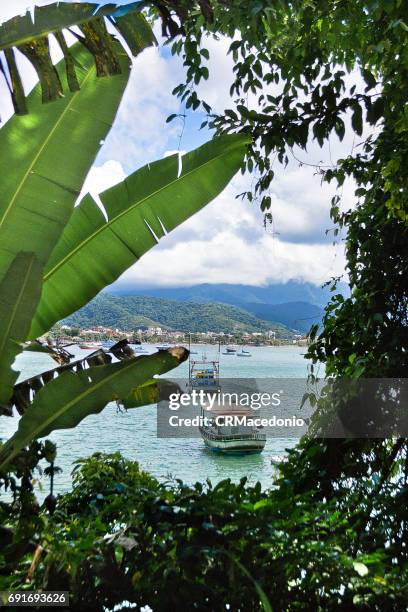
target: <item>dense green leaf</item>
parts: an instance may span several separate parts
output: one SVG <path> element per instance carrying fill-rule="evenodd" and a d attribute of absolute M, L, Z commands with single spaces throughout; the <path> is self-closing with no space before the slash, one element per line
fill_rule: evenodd
<path fill-rule="evenodd" d="M 43 295 L 29 337 L 35 338 L 51 327 L 54 323 L 80 308 L 114 280 L 158 242 L 163 236 L 199 210 L 220 193 L 240 167 L 248 139 L 241 135 L 231 135 L 215 139 L 183 157 L 183 169 L 178 177 L 178 156 L 174 155 L 147 165 L 129 176 L 126 180 L 106 191 L 100 196 L 107 213 L 108 221 L 89 194 L 75 210 L 46 268 Z"/>
<path fill-rule="evenodd" d="M 353 111 L 351 120 L 353 129 L 357 134 L 361 136 L 363 129 L 363 121 L 362 110 L 361 105 L 357 103 L 354 107 L 354 111 Z"/>
<path fill-rule="evenodd" d="M 37 394 L 32 404 L 19 421 L 18 430 L 0 450 L 0 468 L 4 468 L 20 451 L 33 440 L 47 435 L 57 429 L 68 429 L 74 427 L 88 415 L 100 412 L 109 401 L 126 398 L 134 387 L 141 385 L 157 374 L 162 374 L 177 366 L 188 357 L 187 349 L 179 347 L 156 353 L 152 355 L 133 358 L 117 363 L 93 367 L 77 373 L 66 372 L 43 387 Z"/>
<path fill-rule="evenodd" d="M 93 57 L 78 43 L 72 50 L 73 57 L 80 66 L 80 91 L 68 93 L 58 101 L 49 105 L 42 105 L 40 86 L 35 87 L 27 100 L 31 114 L 26 116 L 14 115 L 0 131 L 1 181 L 0 214 L 0 279 L 23 244 L 25 250 L 35 253 L 43 266 L 46 262 L 71 214 L 85 178 L 114 119 L 118 106 L 129 76 L 129 61 L 125 53 L 121 55 L 122 74 L 108 79 L 96 79 Z M 62 69 L 64 60 L 57 65 L 61 80 L 65 78 Z"/>
<path fill-rule="evenodd" d="M 7 404 L 12 394 L 13 386 L 19 374 L 11 368 L 16 356 L 22 349 L 21 343 L 25 340 L 31 324 L 31 319 L 37 306 L 41 292 L 42 269 L 33 253 L 22 252 L 17 255 L 7 271 L 0 285 L 0 405 Z"/>
<path fill-rule="evenodd" d="M 145 18 L 142 13 L 131 13 L 124 16 L 117 16 L 113 22 L 126 41 L 133 55 L 136 56 L 144 49 L 149 46 L 157 44 L 157 42 L 152 29 Z"/>
<path fill-rule="evenodd" d="M 223 551 L 239 569 L 253 584 L 258 595 L 261 603 L 262 609 L 265 612 L 272 612 L 272 608 L 270 604 L 269 600 L 265 592 L 262 588 L 260 584 L 251 574 L 241 562 L 235 557 L 226 551 Z"/>

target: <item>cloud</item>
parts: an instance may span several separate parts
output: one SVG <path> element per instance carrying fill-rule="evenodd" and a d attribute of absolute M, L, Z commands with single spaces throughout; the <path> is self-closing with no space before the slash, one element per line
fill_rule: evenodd
<path fill-rule="evenodd" d="M 258 240 L 250 242 L 238 236 L 231 230 L 227 229 L 205 240 L 178 241 L 172 248 L 154 249 L 149 252 L 132 268 L 122 276 L 121 281 L 146 286 L 177 286 L 204 283 L 239 283 L 253 285 L 261 285 L 271 282 L 283 282 L 294 279 L 320 284 L 343 272 L 344 268 L 344 257 L 342 251 L 329 245 L 315 244 L 289 244 L 266 234 Z"/>
<path fill-rule="evenodd" d="M 320 284 L 344 271 L 344 253 L 341 245 L 334 246 L 327 240 L 289 242 L 283 232 L 278 236 L 263 228 L 261 212 L 257 208 L 234 197 L 243 187 L 248 178 L 237 175 L 230 185 L 209 205 L 164 238 L 123 275 L 119 282 L 132 282 L 137 285 L 156 286 L 189 285 L 195 283 L 213 283 L 224 282 L 260 285 L 270 282 L 281 282 L 294 279 Z M 111 160 L 92 170 L 87 179 L 85 186 L 94 196 L 124 178 L 125 171 L 119 162 Z M 308 231 L 315 231 L 305 216 L 299 223 L 298 232 L 308 238 Z M 293 206 L 288 213 L 295 216 Z"/>
<path fill-rule="evenodd" d="M 98 158 L 97 163 L 111 159 L 115 159 L 123 165 L 127 172 L 135 170 L 138 166 L 163 156 L 165 151 L 175 148 L 180 130 L 180 126 L 175 123 L 166 124 L 167 116 L 179 110 L 179 102 L 171 93 L 182 77 L 181 67 L 177 58 L 164 58 L 158 48 L 148 48 L 141 55 L 134 59 L 130 78 L 117 116 L 113 127 Z"/>
<path fill-rule="evenodd" d="M 94 166 L 90 171 L 86 178 L 80 195 L 78 201 L 80 201 L 85 194 L 90 193 L 94 199 L 98 200 L 99 194 L 107 189 L 120 182 L 126 178 L 126 174 L 121 164 L 115 160 L 110 160 L 99 166 Z"/>

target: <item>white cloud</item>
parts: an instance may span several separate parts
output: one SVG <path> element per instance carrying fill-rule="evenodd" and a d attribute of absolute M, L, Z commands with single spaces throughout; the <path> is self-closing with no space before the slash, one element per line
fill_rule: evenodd
<path fill-rule="evenodd" d="M 80 195 L 78 201 L 80 201 L 85 194 L 89 193 L 97 200 L 100 193 L 118 183 L 126 178 L 126 174 L 121 164 L 115 160 L 110 160 L 99 166 L 94 166 L 90 171 L 85 181 Z"/>
<path fill-rule="evenodd" d="M 98 159 L 103 161 L 114 158 L 120 162 L 128 172 L 132 171 L 142 164 L 162 156 L 172 143 L 172 138 L 179 133 L 180 128 L 176 123 L 166 124 L 167 116 L 179 110 L 179 102 L 170 94 L 181 79 L 181 67 L 177 58 L 163 58 L 158 48 L 148 48 L 134 60 L 130 78 L 113 128 L 108 137 Z"/>
<path fill-rule="evenodd" d="M 258 208 L 236 199 L 235 194 L 244 188 L 247 178 L 237 175 L 233 181 L 214 201 L 167 236 L 121 277 L 121 282 L 133 282 L 139 285 L 187 285 L 206 282 L 225 282 L 258 285 L 270 282 L 283 282 L 294 278 L 319 284 L 344 271 L 344 255 L 341 245 L 334 246 L 328 241 L 312 241 L 308 232 L 315 232 L 305 212 L 297 232 L 304 237 L 296 243 L 287 241 L 284 231 L 278 237 L 262 228 L 262 216 Z M 94 195 L 124 178 L 124 171 L 119 163 L 112 160 L 100 167 L 94 168 L 87 180 L 86 185 Z M 289 206 L 288 214 L 296 218 L 296 204 Z M 283 210 L 286 202 L 280 201 Z"/>
<path fill-rule="evenodd" d="M 331 245 L 315 244 L 292 244 L 283 242 L 267 234 L 257 241 L 249 242 L 227 229 L 205 240 L 179 241 L 171 248 L 153 249 L 148 253 L 131 269 L 122 276 L 122 282 L 133 282 L 140 285 L 189 285 L 198 283 L 240 283 L 254 285 L 260 285 L 270 282 L 284 282 L 293 278 L 319 284 L 344 271 L 344 257 L 340 250 L 336 251 Z"/>

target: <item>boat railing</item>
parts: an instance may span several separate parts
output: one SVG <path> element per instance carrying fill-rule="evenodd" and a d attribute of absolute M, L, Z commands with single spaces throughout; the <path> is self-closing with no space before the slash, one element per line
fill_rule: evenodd
<path fill-rule="evenodd" d="M 246 434 L 247 433 L 225 435 L 215 434 L 209 432 L 201 428 L 202 433 L 208 438 L 217 441 L 221 441 L 244 440 L 265 440 L 267 436 L 263 433 L 256 433 L 254 432 Z"/>

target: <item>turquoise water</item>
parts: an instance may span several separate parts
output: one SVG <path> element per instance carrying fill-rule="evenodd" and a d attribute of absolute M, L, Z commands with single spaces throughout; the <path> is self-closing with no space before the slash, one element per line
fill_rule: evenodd
<path fill-rule="evenodd" d="M 87 456 L 97 451 L 104 452 L 121 451 L 126 457 L 138 461 L 142 468 L 147 470 L 160 479 L 175 477 L 183 479 L 187 483 L 209 479 L 214 482 L 227 478 L 237 481 L 245 475 L 252 484 L 259 480 L 264 487 L 270 486 L 274 468 L 270 460 L 284 457 L 286 449 L 294 445 L 295 440 L 282 438 L 269 439 L 262 454 L 249 456 L 221 456 L 206 449 L 201 439 L 156 439 L 156 410 L 153 405 L 120 413 L 112 402 L 100 414 L 87 417 L 73 430 L 62 430 L 54 433 L 50 436 L 58 445 L 57 465 L 64 471 L 56 477 L 55 488 L 59 493 L 70 488 L 72 463 L 77 458 Z M 252 357 L 246 358 L 221 354 L 220 373 L 223 378 L 279 378 L 304 378 L 307 374 L 307 362 L 304 358 L 305 348 L 294 346 L 251 347 Z M 15 368 L 21 371 L 20 379 L 24 379 L 56 365 L 47 355 L 27 353 L 18 357 Z M 18 418 L 1 418 L 0 423 L 0 438 L 8 437 L 16 429 Z M 193 357 L 199 359 L 203 353 L 210 359 L 216 356 L 216 347 L 199 345 L 191 348 L 199 353 Z M 171 373 L 171 378 L 188 378 L 188 364 L 184 363 Z M 87 352 L 75 347 L 73 351 L 78 357 L 86 356 Z M 147 346 L 149 352 L 154 352 L 155 346 Z"/>

